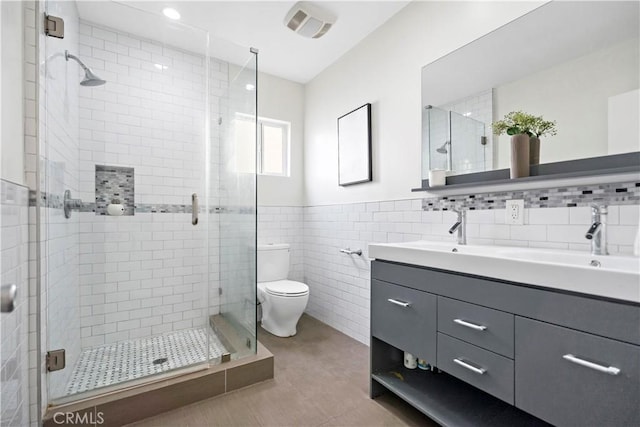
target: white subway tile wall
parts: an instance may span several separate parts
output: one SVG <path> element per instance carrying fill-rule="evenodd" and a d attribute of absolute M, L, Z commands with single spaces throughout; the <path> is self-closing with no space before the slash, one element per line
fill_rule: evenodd
<path fill-rule="evenodd" d="M 310 301 L 306 312 L 365 344 L 369 343 L 370 263 L 367 256 L 369 243 L 389 243 L 418 240 L 455 241 L 456 237 L 448 234 L 448 229 L 456 221 L 456 214 L 449 211 L 422 211 L 421 199 L 304 207 L 304 243 L 303 247 L 304 261 L 303 265 L 305 282 L 310 286 Z M 505 225 L 505 209 L 489 210 L 470 210 L 467 214 L 467 235 L 469 244 L 502 245 L 589 251 L 590 246 L 584 235 L 590 223 L 590 207 L 566 207 L 525 209 L 525 225 Z M 639 205 L 622 205 L 609 207 L 609 249 L 611 253 L 630 254 L 638 226 Z M 272 228 L 286 221 L 287 213 L 277 213 L 277 208 L 273 208 L 268 218 Z M 363 249 L 363 257 L 341 254 L 339 248 Z M 266 221 L 260 221 L 262 228 Z"/>
<path fill-rule="evenodd" d="M 0 332 L 0 426 L 21 426 L 29 424 L 29 407 L 28 370 L 29 366 L 28 317 L 29 310 L 28 273 L 29 260 L 28 223 L 28 188 L 1 180 L 0 207 L 1 220 L 0 233 L 1 281 L 2 285 L 15 284 L 17 288 L 17 293 L 14 310 L 9 313 L 2 313 Z"/>
<path fill-rule="evenodd" d="M 191 214 L 143 213 L 125 217 L 96 216 L 93 212 L 80 213 L 80 300 L 82 349 L 114 342 L 207 325 L 207 302 L 206 229 L 191 225 Z"/>
<path fill-rule="evenodd" d="M 87 202 L 95 201 L 95 165 L 110 165 L 135 168 L 135 204 L 169 204 L 190 205 L 193 192 L 204 196 L 205 186 L 205 116 L 206 65 L 204 57 L 174 49 L 153 41 L 81 21 L 80 26 L 80 55 L 108 84 L 80 92 L 80 196 Z M 217 229 L 217 215 L 212 215 L 208 223 L 203 219 L 196 227 L 191 224 L 191 214 L 136 212 L 134 216 L 111 217 L 84 211 L 81 216 L 80 242 L 81 332 L 83 348 L 201 326 L 207 324 L 207 285 L 211 286 L 212 315 L 218 312 L 218 253 L 208 254 L 207 237 L 217 244 L 217 235 L 208 236 L 208 232 Z M 212 58 L 209 66 L 213 68 L 211 87 L 220 90 L 227 83 L 227 64 Z M 207 255 L 212 265 L 212 280 L 207 284 Z M 212 106 L 216 106 L 220 93 L 213 92 Z"/>
<path fill-rule="evenodd" d="M 203 142 L 205 127 L 206 66 L 204 57 L 171 48 L 160 43 L 81 21 L 80 26 L 80 55 L 98 75 L 107 80 L 107 85 L 84 89 L 80 93 L 80 172 L 81 198 L 86 201 L 95 201 L 95 165 L 135 167 L 135 202 L 141 204 L 190 204 L 192 192 L 203 194 L 204 186 L 205 146 Z M 226 65 L 213 59 L 210 64 L 218 71 L 226 71 Z M 204 50 L 205 36 L 203 32 L 202 41 Z M 221 82 L 213 81 L 216 88 Z"/>
<path fill-rule="evenodd" d="M 288 243 L 290 246 L 290 262 L 289 279 L 299 281 L 304 281 L 304 260 L 303 256 L 304 246 L 303 220 L 304 208 L 297 206 L 294 207 L 290 206 L 274 207 L 268 206 L 258 206 L 258 230 L 257 238 L 258 244 L 283 243 Z"/>

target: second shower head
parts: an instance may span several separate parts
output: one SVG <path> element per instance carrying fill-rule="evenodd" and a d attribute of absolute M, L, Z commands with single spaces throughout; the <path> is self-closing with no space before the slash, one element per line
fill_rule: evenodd
<path fill-rule="evenodd" d="M 450 144 L 450 141 L 447 140 L 442 146 L 436 149 L 436 152 L 443 154 L 447 154 L 448 153 L 447 146 L 448 145 Z"/>
<path fill-rule="evenodd" d="M 99 86 L 105 84 L 107 80 L 104 80 L 99 77 L 88 67 L 76 56 L 72 54 L 65 50 L 65 58 L 68 62 L 70 58 L 71 59 L 75 60 L 82 68 L 85 73 L 85 77 L 80 83 L 80 85 L 85 86 Z"/>

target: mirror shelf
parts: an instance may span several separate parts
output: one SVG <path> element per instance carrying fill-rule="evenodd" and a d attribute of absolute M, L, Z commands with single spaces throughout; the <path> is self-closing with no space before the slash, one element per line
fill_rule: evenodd
<path fill-rule="evenodd" d="M 483 187 L 500 188 L 507 190 L 517 190 L 537 187 L 538 188 L 557 185 L 557 180 L 578 179 L 584 184 L 595 183 L 608 177 L 613 177 L 608 182 L 615 182 L 619 180 L 640 180 L 640 152 L 629 153 L 559 162 L 530 166 L 530 177 L 511 179 L 509 169 L 504 169 L 460 175 L 446 176 L 446 185 L 429 186 L 429 179 L 423 179 L 421 187 L 412 189 L 411 192 L 431 192 L 441 194 L 463 193 L 476 188 Z M 587 182 L 585 178 L 594 178 L 592 182 Z"/>

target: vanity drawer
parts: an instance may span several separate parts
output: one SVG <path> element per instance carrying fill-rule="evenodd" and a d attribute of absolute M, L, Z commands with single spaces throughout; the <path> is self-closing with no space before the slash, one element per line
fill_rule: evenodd
<path fill-rule="evenodd" d="M 438 368 L 512 405 L 514 401 L 514 361 L 510 359 L 480 348 L 444 334 L 438 332 Z"/>
<path fill-rule="evenodd" d="M 560 426 L 640 426 L 640 347 L 633 345 L 517 316 L 515 321 L 516 335 L 515 349 L 516 361 L 516 406 L 550 423 Z"/>
<path fill-rule="evenodd" d="M 436 330 L 437 316 L 436 312 L 437 300 L 436 296 L 428 293 L 372 279 L 371 314 L 371 325 L 372 335 L 402 350 L 433 363 L 436 357 Z"/>
<path fill-rule="evenodd" d="M 502 355 L 513 358 L 514 348 L 514 315 L 500 311 L 452 299 L 438 296 L 438 330 L 449 335 Z"/>

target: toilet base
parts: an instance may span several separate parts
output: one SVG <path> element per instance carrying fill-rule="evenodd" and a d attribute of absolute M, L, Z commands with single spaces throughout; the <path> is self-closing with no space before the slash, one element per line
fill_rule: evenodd
<path fill-rule="evenodd" d="M 301 296 L 293 297 L 284 297 L 272 295 L 265 295 L 264 292 L 261 296 L 265 297 L 261 305 L 262 310 L 261 325 L 266 331 L 273 335 L 284 338 L 296 335 L 297 331 L 297 324 L 307 305 L 309 294 Z"/>
<path fill-rule="evenodd" d="M 263 329 L 271 334 L 279 337 L 286 338 L 297 335 L 297 329 L 294 325 L 293 329 L 285 329 L 279 328 L 275 325 L 270 325 L 269 321 L 261 321 L 261 325 Z"/>

